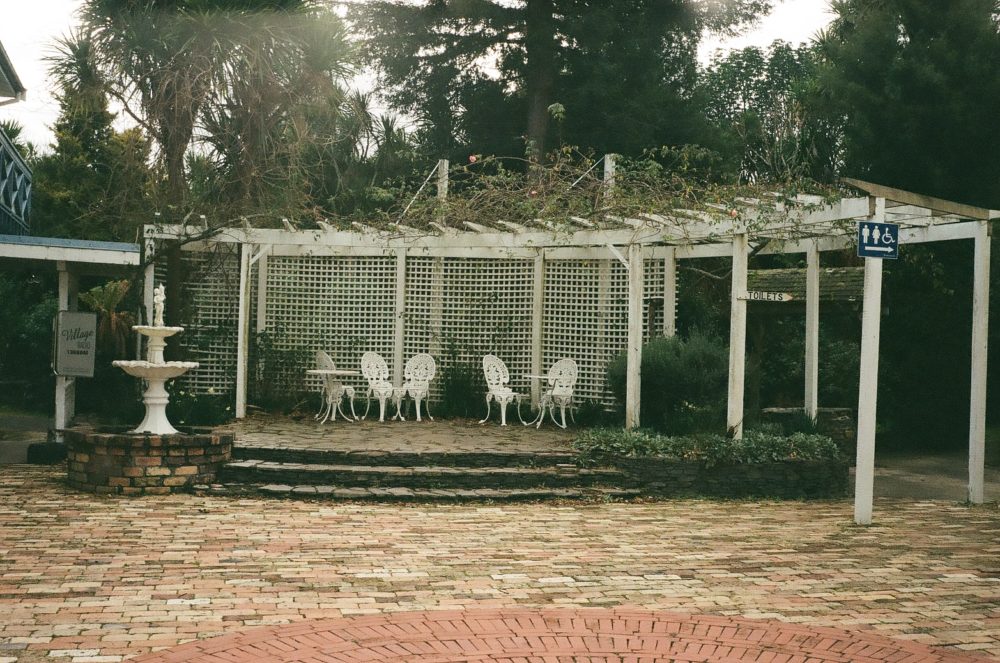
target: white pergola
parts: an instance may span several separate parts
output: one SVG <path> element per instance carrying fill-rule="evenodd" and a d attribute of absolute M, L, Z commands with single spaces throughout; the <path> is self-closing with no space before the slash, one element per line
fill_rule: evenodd
<path fill-rule="evenodd" d="M 526 225 L 491 219 L 452 228 L 435 222 L 429 230 L 398 225 L 389 231 L 360 226 L 349 232 L 326 227 L 316 230 L 240 228 L 226 229 L 208 239 L 190 242 L 182 247 L 193 252 L 219 242 L 239 244 L 240 252 L 236 395 L 236 417 L 245 417 L 250 326 L 251 265 L 258 263 L 257 298 L 265 298 L 267 256 L 394 256 L 396 261 L 395 372 L 401 371 L 404 329 L 402 301 L 406 283 L 406 260 L 415 257 L 515 258 L 535 260 L 535 294 L 532 312 L 532 370 L 542 371 L 542 277 L 548 259 L 618 259 L 628 270 L 628 318 L 626 427 L 638 427 L 640 420 L 639 396 L 643 319 L 643 270 L 646 259 L 664 260 L 664 334 L 673 335 L 677 261 L 713 257 L 732 257 L 730 348 L 727 424 L 730 434 L 738 439 L 743 433 L 746 348 L 748 258 L 752 254 L 806 254 L 807 271 L 804 409 L 813 418 L 818 408 L 819 286 L 821 252 L 851 250 L 856 244 L 856 222 L 866 220 L 899 224 L 899 245 L 970 239 L 975 243 L 973 302 L 968 498 L 971 503 L 983 503 L 990 236 L 991 223 L 1000 213 L 849 178 L 843 181 L 865 194 L 831 201 L 809 194 L 762 205 L 760 200 L 737 199 L 735 207 L 709 205 L 699 210 L 677 209 L 630 218 L 607 218 L 600 222 L 572 217 L 567 228 L 542 219 Z M 865 258 L 865 267 L 855 500 L 855 522 L 866 525 L 872 522 L 882 260 Z M 157 242 L 204 235 L 204 227 L 146 226 L 146 252 L 154 251 Z M 447 193 L 447 162 L 439 163 L 438 196 Z M 147 257 L 147 308 L 152 309 L 153 266 Z M 605 180 L 614 181 L 613 159 L 605 163 Z"/>

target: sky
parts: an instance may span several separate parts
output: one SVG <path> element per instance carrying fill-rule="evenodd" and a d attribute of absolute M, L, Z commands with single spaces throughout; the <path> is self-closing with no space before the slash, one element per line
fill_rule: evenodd
<path fill-rule="evenodd" d="M 46 74 L 47 67 L 46 58 L 52 54 L 54 40 L 69 33 L 76 24 L 75 13 L 82 0 L 0 0 L 4 17 L 0 24 L 0 39 L 28 93 L 26 101 L 0 108 L 0 120 L 14 119 L 24 127 L 26 139 L 41 147 L 49 145 L 54 138 L 51 129 L 58 115 L 58 106 Z M 700 60 L 707 63 L 717 49 L 726 50 L 754 45 L 766 46 L 778 38 L 796 44 L 808 41 L 832 19 L 828 0 L 781 0 L 769 17 L 764 18 L 757 27 L 742 36 L 727 40 L 709 39 L 703 43 L 699 53 Z"/>

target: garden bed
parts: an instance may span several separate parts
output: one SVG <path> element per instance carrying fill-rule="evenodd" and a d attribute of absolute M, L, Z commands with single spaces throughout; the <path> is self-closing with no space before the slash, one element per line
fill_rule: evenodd
<path fill-rule="evenodd" d="M 583 433 L 574 443 L 579 462 L 584 465 L 601 464 L 615 466 L 627 474 L 631 483 L 652 494 L 671 496 L 705 496 L 731 498 L 761 497 L 818 499 L 844 496 L 849 490 L 849 465 L 833 441 L 825 436 L 801 434 L 786 436 L 749 431 L 742 440 L 732 440 L 716 435 L 668 437 L 649 432 L 596 429 Z"/>

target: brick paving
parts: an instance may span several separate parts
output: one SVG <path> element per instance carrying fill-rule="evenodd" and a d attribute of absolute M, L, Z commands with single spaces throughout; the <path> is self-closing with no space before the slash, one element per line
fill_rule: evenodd
<path fill-rule="evenodd" d="M 399 613 L 367 617 L 310 621 L 300 625 L 266 627 L 183 645 L 170 651 L 135 658 L 136 663 L 193 663 L 292 662 L 418 661 L 423 663 L 469 661 L 492 663 L 574 661 L 611 663 L 649 661 L 732 663 L 766 661 L 852 662 L 905 661 L 912 663 L 970 663 L 987 659 L 929 648 L 918 643 L 894 640 L 868 633 L 852 633 L 837 629 L 784 624 L 780 622 L 619 609 L 475 610 Z"/>
<path fill-rule="evenodd" d="M 36 661 L 106 663 L 260 626 L 315 629 L 317 621 L 369 615 L 406 619 L 397 612 L 613 607 L 768 620 L 791 626 L 838 628 L 863 639 L 878 636 L 987 657 L 1000 657 L 1000 511 L 995 504 L 971 508 L 956 503 L 876 500 L 876 526 L 861 528 L 851 525 L 852 502 L 722 502 L 687 500 L 642 503 L 390 504 L 295 502 L 213 496 L 103 497 L 72 492 L 64 484 L 65 469 L 15 465 L 0 467 L 0 663 Z M 773 624 L 763 630 L 784 638 Z"/>

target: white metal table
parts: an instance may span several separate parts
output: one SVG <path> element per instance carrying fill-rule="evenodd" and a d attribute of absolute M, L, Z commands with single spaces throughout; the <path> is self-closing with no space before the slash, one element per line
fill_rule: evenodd
<path fill-rule="evenodd" d="M 353 398 L 354 390 L 350 387 L 343 386 L 339 398 L 332 394 L 327 393 L 327 386 L 324 382 L 323 391 L 323 405 L 317 418 L 322 417 L 321 424 L 326 422 L 333 413 L 332 419 L 336 421 L 336 414 L 338 410 L 343 418 L 349 420 L 357 420 L 358 418 L 354 412 L 353 405 Z M 305 372 L 311 375 L 317 375 L 327 377 L 352 376 L 360 376 L 361 372 L 356 370 L 336 369 L 310 369 Z M 350 417 L 342 410 L 341 402 L 345 394 L 351 399 L 352 416 Z"/>

